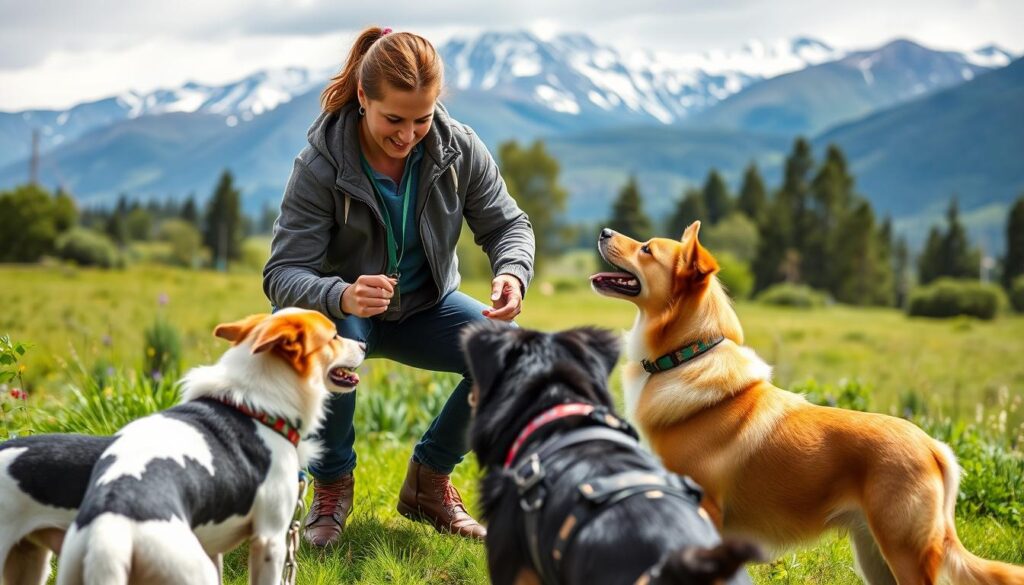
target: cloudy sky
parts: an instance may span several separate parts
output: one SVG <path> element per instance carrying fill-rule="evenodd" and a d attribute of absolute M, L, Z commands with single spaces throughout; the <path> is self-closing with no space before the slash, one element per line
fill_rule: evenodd
<path fill-rule="evenodd" d="M 636 0 L 596 6 L 593 0 L 491 2 L 399 0 L 357 3 L 341 0 L 43 0 L 39 2 L 0 0 L 0 111 L 46 107 L 57 108 L 131 89 L 143 91 L 178 85 L 189 80 L 205 83 L 225 83 L 263 68 L 296 65 L 321 68 L 339 64 L 358 29 L 371 23 L 417 32 L 440 44 L 454 35 L 469 35 L 485 30 L 531 29 L 543 37 L 564 31 L 588 33 L 596 42 L 621 48 L 679 52 L 737 48 L 750 39 L 770 40 L 801 35 L 815 37 L 841 48 L 869 48 L 896 37 L 909 38 L 935 48 L 970 49 L 993 42 L 1017 54 L 1024 53 L 1024 36 L 1019 33 L 1024 18 L 1024 0 L 862 0 L 855 2 L 796 0 Z"/>

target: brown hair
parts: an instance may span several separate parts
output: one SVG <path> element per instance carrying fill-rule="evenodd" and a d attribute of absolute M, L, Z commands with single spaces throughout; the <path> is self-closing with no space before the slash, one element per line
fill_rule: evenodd
<path fill-rule="evenodd" d="M 383 99 L 384 83 L 403 91 L 425 89 L 439 93 L 443 85 L 443 62 L 432 44 L 421 36 L 406 32 L 393 33 L 379 27 L 368 27 L 361 32 L 351 49 L 342 71 L 333 77 L 320 96 L 323 111 L 336 112 L 350 102 L 357 99 L 357 88 L 360 80 L 367 98 L 374 100 Z"/>

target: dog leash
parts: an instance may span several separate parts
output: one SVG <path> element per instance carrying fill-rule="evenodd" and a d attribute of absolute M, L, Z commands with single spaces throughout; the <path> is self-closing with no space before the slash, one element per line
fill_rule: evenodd
<path fill-rule="evenodd" d="M 287 533 L 284 570 L 282 585 L 295 585 L 297 576 L 298 566 L 297 553 L 300 543 L 301 524 L 306 512 L 305 499 L 308 486 L 308 477 L 304 469 L 299 471 L 299 493 L 293 519 Z"/>

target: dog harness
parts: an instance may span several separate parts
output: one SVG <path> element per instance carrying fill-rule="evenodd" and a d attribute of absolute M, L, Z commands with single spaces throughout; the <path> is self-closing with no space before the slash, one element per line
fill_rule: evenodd
<path fill-rule="evenodd" d="M 708 341 L 699 340 L 686 345 L 670 353 L 663 355 L 652 361 L 642 358 L 641 363 L 643 367 L 647 372 L 652 374 L 668 370 L 679 366 L 705 353 L 716 346 L 724 340 L 724 336 L 716 339 Z"/>
<path fill-rule="evenodd" d="M 636 432 L 628 423 L 611 413 L 607 408 L 579 403 L 569 403 L 551 408 L 533 419 L 520 433 L 510 449 L 503 471 L 514 483 L 518 491 L 520 508 L 525 512 L 523 525 L 533 566 L 544 584 L 558 584 L 567 550 L 580 530 L 605 510 L 631 497 L 642 494 L 652 499 L 668 496 L 680 497 L 694 505 L 699 505 L 703 493 L 700 487 L 690 479 L 664 471 L 659 461 L 652 455 L 640 449 Z M 629 447 L 649 461 L 654 470 L 634 470 L 586 480 L 575 486 L 576 497 L 570 508 L 557 524 L 559 528 L 550 555 L 541 553 L 540 528 L 547 497 L 559 481 L 546 473 L 543 461 L 559 451 L 594 441 L 605 441 Z M 519 464 L 515 462 L 517 453 L 530 435 L 551 422 L 568 417 L 587 417 L 589 424 L 549 438 L 528 452 Z"/>

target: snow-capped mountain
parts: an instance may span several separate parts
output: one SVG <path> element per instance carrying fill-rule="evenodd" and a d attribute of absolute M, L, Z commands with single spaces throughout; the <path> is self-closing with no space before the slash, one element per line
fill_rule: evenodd
<path fill-rule="evenodd" d="M 610 113 L 665 123 L 672 123 L 721 100 L 764 78 L 842 57 L 843 53 L 817 40 L 802 38 L 768 44 L 754 41 L 738 50 L 685 54 L 646 51 L 622 52 L 611 46 L 598 44 L 584 34 L 563 34 L 546 41 L 528 32 L 500 33 L 491 32 L 468 39 L 453 39 L 439 49 L 447 65 L 448 80 L 452 91 L 495 91 L 563 113 L 578 115 L 590 112 Z"/>
<path fill-rule="evenodd" d="M 150 115 L 159 115 L 175 112 L 216 114 L 224 117 L 225 124 L 231 126 L 248 121 L 322 85 L 332 72 L 293 67 L 283 69 L 260 71 L 235 82 L 220 86 L 206 85 L 190 82 L 179 87 L 145 92 L 130 91 L 105 99 L 79 104 L 63 111 L 47 110 L 33 110 L 11 113 L 0 112 L 0 165 L 27 157 L 30 152 L 30 138 L 33 130 L 40 131 L 40 150 L 46 151 L 79 138 L 92 130 L 125 120 Z"/>
<path fill-rule="evenodd" d="M 457 119 L 470 125 L 493 150 L 503 141 L 543 138 L 556 147 L 559 140 L 571 146 L 558 151 L 578 202 L 610 185 L 606 171 L 624 156 L 619 147 L 636 150 L 629 164 L 663 178 L 658 192 L 675 194 L 686 184 L 701 180 L 709 166 L 733 173 L 737 152 L 744 164 L 763 151 L 778 159 L 794 133 L 813 135 L 826 128 L 966 82 L 1008 62 L 1012 56 L 992 45 L 967 53 L 948 53 L 898 40 L 868 51 L 842 52 L 809 37 L 768 43 L 752 42 L 736 50 L 674 55 L 648 51 L 626 52 L 579 34 L 566 34 L 544 40 L 527 33 L 486 33 L 469 39 L 454 39 L 438 48 L 446 62 L 447 92 L 443 99 Z M 306 128 L 319 112 L 319 91 L 333 72 L 295 68 L 257 73 L 221 87 L 194 83 L 147 93 L 131 92 L 60 111 L 39 110 L 0 114 L 0 189 L 26 181 L 32 131 L 41 132 L 40 182 L 62 186 L 84 202 L 111 202 L 122 192 L 139 198 L 175 196 L 207 190 L 225 167 L 234 170 L 252 207 L 279 198 L 295 154 L 306 144 Z M 692 126 L 677 128 L 673 124 L 685 120 Z"/>
<path fill-rule="evenodd" d="M 524 32 L 487 32 L 470 38 L 455 38 L 438 48 L 446 64 L 449 99 L 457 103 L 462 94 L 464 109 L 508 108 L 527 113 L 525 122 L 532 129 L 550 128 L 566 131 L 589 127 L 644 123 L 670 124 L 692 116 L 761 81 L 847 57 L 846 53 L 816 39 L 803 37 L 769 42 L 751 41 L 736 50 L 714 50 L 683 54 L 648 51 L 622 51 L 613 46 L 596 42 L 585 34 L 563 34 L 544 41 L 532 33 Z M 0 167 L 30 155 L 32 130 L 40 131 L 40 149 L 45 152 L 80 138 L 92 130 L 139 117 L 179 112 L 218 115 L 227 126 L 242 125 L 305 93 L 320 89 L 335 70 L 316 70 L 296 67 L 258 72 L 232 83 L 218 86 L 190 82 L 178 87 L 145 92 L 132 91 L 101 100 L 80 104 L 63 111 L 35 110 L 0 114 Z M 962 54 L 963 61 L 973 68 L 998 68 L 1008 63 L 1013 56 L 998 47 L 991 45 Z"/>
<path fill-rule="evenodd" d="M 189 82 L 176 89 L 159 90 L 144 94 L 132 91 L 116 97 L 118 105 L 126 109 L 127 118 L 175 112 L 194 112 L 224 115 L 229 126 L 242 121 L 248 121 L 289 101 L 294 97 L 322 85 L 329 75 L 328 71 L 317 71 L 296 67 L 276 70 L 260 71 L 241 80 L 224 86 L 210 86 Z"/>
<path fill-rule="evenodd" d="M 1014 60 L 1015 56 L 1003 49 L 995 45 L 990 44 L 971 51 L 962 53 L 966 61 L 977 66 L 993 69 L 1003 67 L 1007 65 Z"/>
<path fill-rule="evenodd" d="M 772 77 L 693 116 L 688 123 L 698 126 L 792 135 L 817 133 L 835 125 L 969 81 L 976 76 L 1004 66 L 1012 60 L 1008 53 L 992 46 L 966 53 L 935 50 L 905 39 L 896 39 L 878 48 L 850 53 L 841 58 Z"/>

